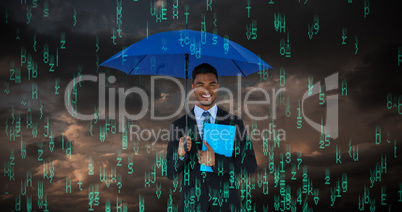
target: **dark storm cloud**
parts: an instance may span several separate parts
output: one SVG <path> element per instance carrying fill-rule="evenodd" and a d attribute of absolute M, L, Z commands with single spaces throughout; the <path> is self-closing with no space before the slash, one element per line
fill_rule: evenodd
<path fill-rule="evenodd" d="M 75 148 L 72 142 L 65 138 L 64 137 L 62 142 L 62 137 L 60 136 L 55 136 L 57 137 L 53 137 L 53 141 L 46 140 L 29 144 L 26 145 L 26 153 L 27 157 L 31 157 L 35 160 L 39 158 L 39 154 L 41 159 L 46 158 L 46 159 L 50 159 L 51 161 L 59 159 L 64 159 L 66 155 L 67 143 L 69 147 L 71 142 L 71 148 L 75 150 Z M 41 150 L 41 153 L 38 152 Z M 61 145 L 64 144 L 64 146 Z"/>
<path fill-rule="evenodd" d="M 395 102 L 395 97 L 398 98 L 402 93 L 402 87 L 400 80 L 402 76 L 401 67 L 398 67 L 397 63 L 398 47 L 401 43 L 391 43 L 382 47 L 365 57 L 361 66 L 357 67 L 355 71 L 347 74 L 346 76 L 350 90 L 349 93 L 361 109 L 375 109 L 382 106 L 382 108 L 386 109 L 387 103 L 387 97 L 389 93 L 392 95 L 392 105 L 397 103 L 397 98 Z"/>

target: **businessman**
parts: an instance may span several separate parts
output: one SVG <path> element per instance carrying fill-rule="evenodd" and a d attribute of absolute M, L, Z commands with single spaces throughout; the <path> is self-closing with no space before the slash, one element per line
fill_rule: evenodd
<path fill-rule="evenodd" d="M 192 75 L 192 88 L 195 94 L 196 104 L 192 110 L 188 113 L 188 120 L 189 134 L 184 140 L 185 132 L 185 115 L 172 123 L 171 127 L 170 140 L 168 144 L 166 157 L 167 173 L 167 177 L 172 180 L 176 178 L 183 172 L 180 211 L 240 211 L 242 206 L 241 201 L 239 187 L 236 177 L 237 174 L 241 174 L 254 173 L 257 167 L 256 160 L 252 143 L 248 136 L 245 128 L 242 119 L 225 111 L 216 105 L 217 92 L 219 88 L 218 74 L 215 68 L 209 64 L 203 63 L 194 68 Z M 228 157 L 215 153 L 209 145 L 203 138 L 203 128 L 205 123 L 212 123 L 236 126 L 236 132 L 232 157 Z M 206 165 L 212 167 L 213 172 L 206 172 L 200 171 L 200 164 Z M 202 146 L 203 142 L 208 149 L 202 152 Z M 187 145 L 182 145 L 185 140 Z"/>

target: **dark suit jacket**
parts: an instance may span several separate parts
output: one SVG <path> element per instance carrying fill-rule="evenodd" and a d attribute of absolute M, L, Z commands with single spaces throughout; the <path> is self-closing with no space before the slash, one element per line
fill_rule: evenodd
<path fill-rule="evenodd" d="M 215 153 L 215 163 L 214 172 L 201 172 L 197 156 L 197 151 L 202 149 L 202 143 L 194 117 L 194 107 L 190 112 L 188 118 L 188 123 L 192 145 L 191 149 L 186 155 L 184 160 L 178 159 L 178 146 L 180 137 L 184 136 L 185 130 L 185 115 L 173 122 L 171 126 L 170 140 L 167 149 L 166 161 L 167 169 L 167 178 L 174 179 L 183 172 L 180 211 L 205 211 L 209 210 L 216 211 L 240 211 L 241 203 L 239 188 L 236 177 L 237 174 L 245 173 L 254 173 L 257 167 L 255 155 L 252 143 L 248 137 L 247 132 L 241 119 L 225 111 L 218 107 L 216 120 L 215 124 L 236 125 L 236 132 L 233 152 L 232 157 L 227 157 Z"/>

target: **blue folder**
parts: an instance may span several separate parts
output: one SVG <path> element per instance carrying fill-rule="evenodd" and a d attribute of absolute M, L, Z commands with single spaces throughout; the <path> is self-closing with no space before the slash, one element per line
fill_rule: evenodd
<path fill-rule="evenodd" d="M 234 142 L 235 132 L 236 128 L 235 126 L 218 124 L 205 123 L 204 126 L 203 136 L 203 140 L 206 140 L 209 145 L 211 146 L 215 153 L 223 155 L 227 157 L 232 157 Z M 212 167 L 204 165 L 200 165 L 200 171 L 213 172 Z M 208 149 L 202 141 L 202 150 L 205 151 Z"/>

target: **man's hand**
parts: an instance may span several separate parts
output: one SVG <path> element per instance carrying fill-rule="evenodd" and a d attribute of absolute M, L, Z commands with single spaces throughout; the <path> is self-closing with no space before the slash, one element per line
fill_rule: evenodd
<path fill-rule="evenodd" d="M 183 157 L 186 153 L 185 149 L 184 151 L 184 147 L 183 143 L 184 137 L 181 137 L 180 140 L 178 148 L 178 155 L 179 157 Z M 187 136 L 187 151 L 190 151 L 192 143 L 191 140 L 190 136 Z"/>
<path fill-rule="evenodd" d="M 215 152 L 213 150 L 206 141 L 205 139 L 204 142 L 204 143 L 208 150 L 204 151 L 199 150 L 198 153 L 198 160 L 199 164 L 202 164 L 208 166 L 214 166 L 215 164 Z"/>

